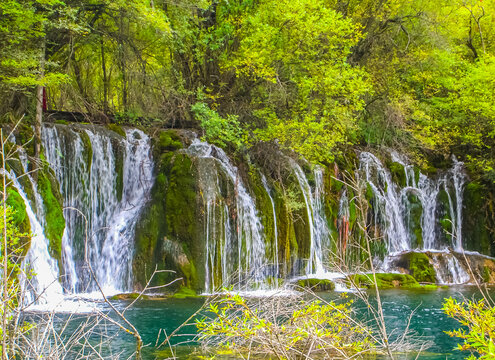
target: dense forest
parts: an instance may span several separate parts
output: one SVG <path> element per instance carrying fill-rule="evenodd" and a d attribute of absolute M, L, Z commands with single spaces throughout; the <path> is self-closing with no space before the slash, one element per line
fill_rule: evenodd
<path fill-rule="evenodd" d="M 112 1 L 7 0 L 0 3 L 0 115 L 4 121 L 12 121 L 24 115 L 33 123 L 44 109 L 84 113 L 94 122 L 115 122 L 173 127 L 193 127 L 201 129 L 209 141 L 233 151 L 242 151 L 255 145 L 276 143 L 282 148 L 292 150 L 314 162 L 329 163 L 348 145 L 392 146 L 408 153 L 427 169 L 429 165 L 425 159 L 434 159 L 436 168 L 453 154 L 461 157 L 473 174 L 488 185 L 495 180 L 493 149 L 495 132 L 495 56 L 495 5 L 492 1 L 472 0 L 448 1 L 403 0 L 357 1 L 326 0 L 260 1 L 249 0 L 177 1 L 150 0 Z"/>

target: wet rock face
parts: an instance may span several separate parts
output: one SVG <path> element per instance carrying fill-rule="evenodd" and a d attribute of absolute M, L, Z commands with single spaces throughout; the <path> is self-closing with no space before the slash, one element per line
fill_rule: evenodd
<path fill-rule="evenodd" d="M 204 244 L 201 240 L 201 235 L 204 227 L 202 217 L 202 202 L 198 184 L 197 167 L 192 158 L 181 150 L 183 142 L 187 144 L 187 139 L 183 138 L 181 133 L 172 130 L 158 132 L 153 139 L 155 169 L 155 182 L 145 209 L 137 225 L 133 266 L 136 288 L 143 288 L 155 268 L 159 270 L 176 270 L 176 274 L 163 272 L 155 275 L 152 282 L 153 286 L 166 284 L 181 276 L 184 281 L 176 283 L 202 291 L 198 278 L 205 275 L 201 273 Z"/>
<path fill-rule="evenodd" d="M 387 269 L 395 269 L 405 274 L 412 275 L 419 283 L 460 284 L 470 283 L 474 284 L 477 283 L 495 284 L 495 259 L 481 254 L 469 252 L 459 252 L 451 250 L 439 252 L 409 252 L 389 257 L 387 267 Z"/>
<path fill-rule="evenodd" d="M 495 284 L 495 259 L 487 256 L 475 253 L 453 253 L 458 260 L 462 267 L 467 268 L 472 283 L 476 283 Z"/>
<path fill-rule="evenodd" d="M 467 184 L 464 190 L 464 202 L 463 200 L 464 213 L 470 215 L 463 218 L 463 246 L 466 250 L 475 251 L 488 255 L 495 256 L 495 244 L 494 240 L 495 226 L 492 215 L 493 211 L 493 192 L 485 185 L 478 182 L 472 182 Z"/>

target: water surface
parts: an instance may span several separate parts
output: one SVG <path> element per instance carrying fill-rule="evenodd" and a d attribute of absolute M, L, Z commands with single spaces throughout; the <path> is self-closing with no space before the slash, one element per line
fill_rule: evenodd
<path fill-rule="evenodd" d="M 468 355 L 455 350 L 458 339 L 449 337 L 445 332 L 459 327 L 456 321 L 447 317 L 441 309 L 445 298 L 452 297 L 460 300 L 464 298 L 479 298 L 479 292 L 473 287 L 453 287 L 431 291 L 387 290 L 382 291 L 381 295 L 388 331 L 392 337 L 401 335 L 404 331 L 410 314 L 414 311 L 409 327 L 434 345 L 420 355 L 422 359 L 436 360 L 443 359 L 462 359 Z M 144 359 L 163 359 L 169 356 L 169 346 L 156 347 L 166 338 L 165 334 L 170 334 L 182 324 L 202 306 L 205 301 L 204 297 L 187 299 L 143 300 L 139 301 L 131 308 L 126 311 L 126 317 L 139 331 L 146 346 L 143 352 Z M 110 340 L 113 351 L 120 354 L 125 358 L 134 351 L 135 341 L 131 336 L 120 331 L 115 325 L 110 325 L 107 331 L 116 335 Z M 178 353 L 187 358 L 194 349 L 193 339 L 195 332 L 195 326 L 185 326 L 171 340 L 172 345 L 180 344 Z M 368 321 L 371 317 L 365 305 L 358 299 L 355 303 L 356 315 L 360 320 Z M 319 294 L 323 299 L 330 300 L 338 298 L 340 294 L 333 292 Z M 121 310 L 129 304 L 125 301 L 117 301 L 113 304 Z M 417 354 L 406 354 L 397 357 L 414 359 Z M 68 315 L 59 315 L 59 325 L 65 321 Z M 102 310 L 110 311 L 108 306 L 102 304 Z M 371 294 L 372 304 L 376 299 Z"/>

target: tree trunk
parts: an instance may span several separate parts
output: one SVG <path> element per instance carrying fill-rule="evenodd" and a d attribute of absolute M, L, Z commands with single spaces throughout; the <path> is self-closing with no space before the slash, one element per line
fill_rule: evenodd
<path fill-rule="evenodd" d="M 106 67 L 105 56 L 105 52 L 103 35 L 102 34 L 100 41 L 101 39 L 101 60 L 102 64 L 103 86 L 103 109 L 105 114 L 108 114 L 108 83 Z"/>
<path fill-rule="evenodd" d="M 43 116 L 43 85 L 37 85 L 36 94 L 36 114 L 34 127 L 35 147 L 35 158 L 39 159 L 41 151 L 41 132 Z M 41 40 L 41 47 L 40 66 L 39 64 L 40 72 L 40 80 L 42 80 L 44 76 L 45 66 L 45 56 L 46 42 L 44 36 Z"/>

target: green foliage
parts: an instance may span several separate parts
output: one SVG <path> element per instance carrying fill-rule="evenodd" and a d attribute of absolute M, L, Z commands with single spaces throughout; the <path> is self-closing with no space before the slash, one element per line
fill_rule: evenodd
<path fill-rule="evenodd" d="M 310 356 L 314 353 L 324 352 L 328 355 L 350 356 L 362 352 L 369 352 L 375 347 L 369 336 L 369 329 L 352 320 L 352 300 L 340 303 L 334 302 L 323 303 L 319 301 L 299 301 L 295 304 L 290 304 L 286 299 L 276 307 L 272 305 L 263 307 L 260 303 L 258 307 L 250 303 L 239 295 L 229 293 L 215 302 L 209 304 L 206 316 L 196 321 L 196 326 L 199 332 L 199 338 L 203 343 L 230 350 L 242 355 L 246 352 L 277 356 L 282 353 L 289 359 Z M 270 307 L 278 309 L 276 313 L 270 313 Z"/>
<path fill-rule="evenodd" d="M 20 211 L 12 208 L 9 204 L 7 207 L 0 207 L 2 218 L 0 222 L 0 231 L 2 243 L 1 242 L 2 251 L 0 255 L 0 259 L 3 264 L 4 258 L 4 251 L 3 247 L 4 241 L 4 231 L 6 231 L 7 237 L 8 274 L 10 274 L 9 280 L 12 285 L 17 282 L 17 276 L 21 266 L 20 259 L 21 256 L 29 246 L 29 241 L 25 241 L 31 237 L 28 233 L 21 233 L 15 224 Z M 5 211 L 5 218 L 6 222 L 4 222 L 3 214 Z M 15 301 L 13 298 L 11 301 Z"/>
<path fill-rule="evenodd" d="M 223 118 L 215 111 L 209 108 L 208 105 L 202 102 L 196 102 L 191 108 L 192 111 L 196 119 L 200 122 L 205 134 L 205 140 L 224 148 L 229 145 L 235 149 L 239 149 L 248 142 L 247 135 L 240 126 L 237 115 L 229 115 L 225 118 Z"/>
<path fill-rule="evenodd" d="M 495 7 L 492 1 L 467 0 L 462 2 L 413 0 L 357 1 L 316 0 L 216 1 L 206 0 L 182 3 L 159 1 L 105 1 L 7 0 L 0 5 L 0 94 L 0 116 L 14 111 L 31 113 L 34 86 L 47 86 L 49 106 L 55 109 L 102 114 L 114 113 L 116 120 L 137 123 L 145 117 L 173 126 L 202 127 L 205 139 L 220 146 L 238 150 L 262 141 L 276 143 L 281 148 L 293 151 L 313 162 L 330 163 L 350 144 L 386 145 L 402 148 L 428 167 L 424 157 L 455 154 L 461 157 L 471 171 L 487 182 L 495 182 L 495 100 L 492 93 L 495 70 L 495 33 L 494 29 Z"/>
<path fill-rule="evenodd" d="M 0 340 L 10 336 L 9 332 L 14 328 L 12 322 L 14 318 L 14 312 L 18 310 L 18 298 L 21 290 L 18 277 L 21 270 L 21 264 L 22 256 L 29 245 L 29 235 L 26 233 L 20 233 L 19 229 L 15 226 L 15 217 L 19 216 L 19 212 L 7 205 L 6 207 L 0 206 L 1 219 L 0 222 L 0 260 L 2 265 L 6 265 L 6 273 L 2 272 L 2 301 L 0 305 L 0 317 L 5 318 L 7 323 L 5 328 L 3 325 L 0 331 Z M 26 326 L 22 326 L 22 331 L 27 330 Z M 3 248 L 5 243 L 8 249 Z M 6 344 L 10 345 L 9 340 Z M 7 259 L 4 258 L 7 253 Z M 6 275 L 7 281 L 4 280 Z M 6 353 L 9 353 L 8 348 Z"/>
<path fill-rule="evenodd" d="M 449 298 L 444 302 L 442 310 L 450 317 L 458 321 L 464 328 L 457 330 L 449 331 L 445 332 L 452 337 L 457 337 L 464 340 L 462 344 L 458 344 L 457 349 L 471 352 L 471 355 L 465 359 L 495 359 L 495 307 L 488 305 L 486 300 L 474 301 L 467 301 L 459 302 L 453 298 Z"/>
<path fill-rule="evenodd" d="M 261 125 L 255 132 L 259 139 L 266 141 L 277 139 L 280 145 L 294 150 L 309 160 L 324 161 L 333 159 L 332 151 L 339 144 L 347 143 L 349 134 L 354 129 L 355 114 L 363 108 L 362 95 L 370 90 L 363 70 L 349 65 L 346 60 L 352 48 L 361 37 L 360 27 L 342 16 L 323 1 L 298 0 L 294 1 L 267 1 L 245 14 L 227 19 L 239 27 L 235 34 L 239 40 L 239 47 L 221 64 L 222 68 L 234 71 L 238 78 L 251 86 L 253 115 Z"/>
<path fill-rule="evenodd" d="M 44 44 L 47 31 L 55 31 L 68 30 L 76 33 L 83 29 L 73 21 L 74 14 L 64 2 L 59 0 L 25 0 L 19 1 L 5 0 L 0 5 L 0 46 L 3 50 L 0 56 L 0 92 L 5 94 L 14 91 L 28 91 L 36 86 L 59 86 L 71 80 L 67 74 L 62 73 L 55 62 L 45 61 L 45 54 L 41 45 Z"/>

